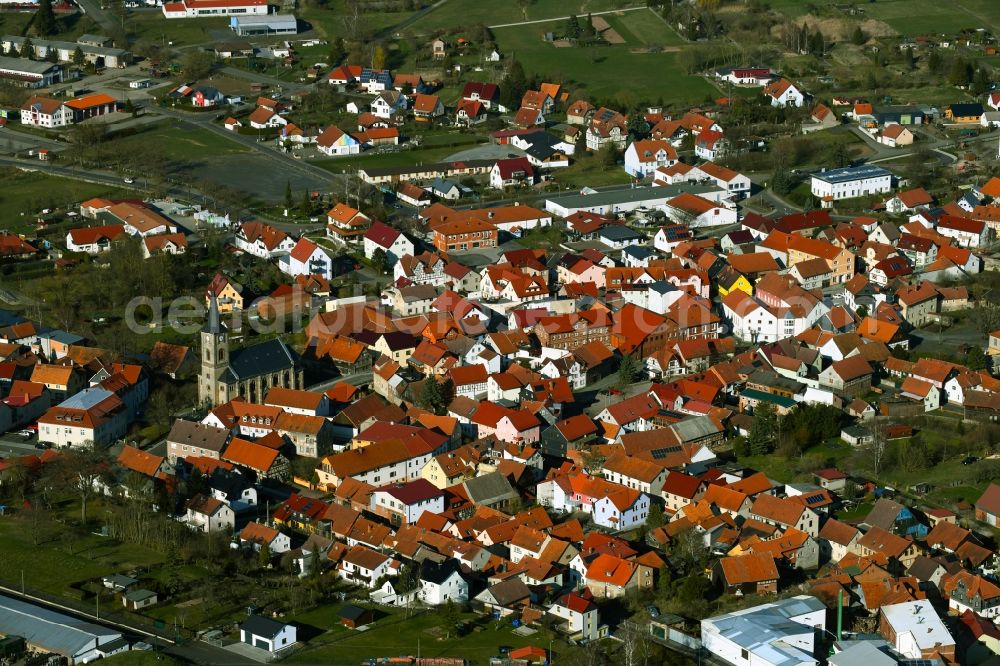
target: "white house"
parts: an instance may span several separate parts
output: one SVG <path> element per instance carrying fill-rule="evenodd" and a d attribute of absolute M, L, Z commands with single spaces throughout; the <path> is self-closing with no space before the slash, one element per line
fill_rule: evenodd
<path fill-rule="evenodd" d="M 258 615 L 251 615 L 240 626 L 240 642 L 274 653 L 285 649 L 295 643 L 297 639 L 297 631 L 295 626 Z"/>
<path fill-rule="evenodd" d="M 408 101 L 406 96 L 394 90 L 381 91 L 378 96 L 371 102 L 370 107 L 371 113 L 378 117 L 388 119 L 399 113 L 405 112 L 408 107 Z"/>
<path fill-rule="evenodd" d="M 372 510 L 377 514 L 390 518 L 394 523 L 405 524 L 415 523 L 426 510 L 436 514 L 442 513 L 445 509 L 443 492 L 425 479 L 421 478 L 407 483 L 396 483 L 379 488 L 371 494 L 370 502 Z"/>
<path fill-rule="evenodd" d="M 312 241 L 304 237 L 299 239 L 289 254 L 280 257 L 278 264 L 281 271 L 293 277 L 306 276 L 313 274 L 318 274 L 328 280 L 333 278 L 333 260 L 327 252 Z"/>
<path fill-rule="evenodd" d="M 439 565 L 425 566 L 419 578 L 418 598 L 424 603 L 433 606 L 441 605 L 450 601 L 457 604 L 465 604 L 469 598 L 469 590 L 468 583 L 461 574 L 456 560 L 452 559 L 444 562 Z"/>
<path fill-rule="evenodd" d="M 335 126 L 331 125 L 321 133 L 317 138 L 316 144 L 319 151 L 328 156 L 335 156 L 359 154 L 361 151 L 361 143 L 354 137 Z"/>
<path fill-rule="evenodd" d="M 624 168 L 627 173 L 637 178 L 644 178 L 654 173 L 658 168 L 671 166 L 677 162 L 677 154 L 675 148 L 666 140 L 641 140 L 633 142 L 626 150 L 624 157 Z"/>
<path fill-rule="evenodd" d="M 21 124 L 49 128 L 66 126 L 73 123 L 74 112 L 60 100 L 36 96 L 28 99 L 20 109 L 20 116 Z"/>
<path fill-rule="evenodd" d="M 892 173 L 880 167 L 868 165 L 854 166 L 828 170 L 817 174 L 813 174 L 811 180 L 811 191 L 813 195 L 827 202 L 831 200 L 837 200 L 889 192 L 892 187 Z"/>
<path fill-rule="evenodd" d="M 799 107 L 803 106 L 805 98 L 802 92 L 792 83 L 786 79 L 782 78 L 769 84 L 764 87 L 764 95 L 770 98 L 770 105 L 777 107 L 789 107 L 787 106 Z"/>
<path fill-rule="evenodd" d="M 186 511 L 185 522 L 191 528 L 205 533 L 222 532 L 232 533 L 235 522 L 235 514 L 230 506 L 216 498 L 198 494 L 189 500 L 185 506 Z"/>
<path fill-rule="evenodd" d="M 750 178 L 736 171 L 709 161 L 694 167 L 686 174 L 685 178 L 690 181 L 709 181 L 738 198 L 742 198 L 749 195 L 752 184 Z"/>
<path fill-rule="evenodd" d="M 905 657 L 911 659 L 927 658 L 933 650 L 938 650 L 943 654 L 954 654 L 955 640 L 928 599 L 906 602 L 882 606 L 880 610 L 882 617 L 882 625 L 893 648 Z"/>
<path fill-rule="evenodd" d="M 398 569 L 398 563 L 393 561 L 390 557 L 362 545 L 354 545 L 344 556 L 338 568 L 338 575 L 341 579 L 353 584 L 362 585 L 371 589 L 375 589 L 380 578 L 395 573 Z"/>
<path fill-rule="evenodd" d="M 738 214 L 736 208 L 726 206 L 691 193 L 683 193 L 667 202 L 664 209 L 667 215 L 672 221 L 686 225 L 692 228 L 736 224 L 738 220 Z"/>
<path fill-rule="evenodd" d="M 234 244 L 239 249 L 258 258 L 267 259 L 289 252 L 295 247 L 296 240 L 281 230 L 260 222 L 250 222 L 241 225 L 235 236 Z"/>
<path fill-rule="evenodd" d="M 380 249 L 386 254 L 390 266 L 394 265 L 402 256 L 413 256 L 415 249 L 414 242 L 401 232 L 380 221 L 374 221 L 364 236 L 364 254 L 370 261 L 373 257 L 375 252 Z"/>
<path fill-rule="evenodd" d="M 585 595 L 574 592 L 570 592 L 559 597 L 548 609 L 548 613 L 565 621 L 570 636 L 584 642 L 597 639 L 601 636 L 599 612 L 597 606 L 585 589 Z"/>

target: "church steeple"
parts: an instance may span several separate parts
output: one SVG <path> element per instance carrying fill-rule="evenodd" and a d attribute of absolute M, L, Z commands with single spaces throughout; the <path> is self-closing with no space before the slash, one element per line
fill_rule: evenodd
<path fill-rule="evenodd" d="M 210 292 L 208 317 L 205 325 L 201 330 L 200 336 L 201 348 L 201 371 L 199 377 L 199 398 L 202 403 L 217 404 L 227 399 L 224 395 L 220 395 L 220 386 L 218 381 L 228 366 L 229 362 L 229 343 L 228 334 L 222 325 L 219 311 L 217 298 L 214 292 Z"/>
<path fill-rule="evenodd" d="M 221 329 L 220 316 L 218 306 L 217 294 L 211 293 L 210 298 L 208 315 L 205 327 L 204 327 L 201 332 L 219 336 L 222 332 Z"/>

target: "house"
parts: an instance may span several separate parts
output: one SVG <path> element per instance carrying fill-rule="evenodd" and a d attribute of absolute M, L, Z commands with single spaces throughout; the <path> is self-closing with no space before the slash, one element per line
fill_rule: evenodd
<path fill-rule="evenodd" d="M 250 544 L 254 551 L 266 546 L 272 554 L 277 554 L 288 552 L 291 548 L 290 538 L 286 535 L 271 527 L 255 522 L 250 522 L 239 533 L 240 543 Z"/>
<path fill-rule="evenodd" d="M 432 236 L 434 245 L 437 250 L 444 253 L 489 247 L 496 247 L 498 238 L 498 228 L 493 224 L 487 221 L 473 218 L 468 219 L 445 222 L 436 226 L 432 229 Z"/>
<path fill-rule="evenodd" d="M 900 192 L 894 197 L 890 199 L 886 202 L 886 211 L 890 213 L 906 213 L 919 210 L 925 210 L 933 204 L 934 200 L 932 196 L 923 188 L 915 188 L 904 192 Z"/>
<path fill-rule="evenodd" d="M 620 113 L 602 106 L 592 116 L 585 135 L 587 151 L 598 151 L 606 145 L 612 145 L 618 150 L 624 150 L 628 137 L 627 119 Z"/>
<path fill-rule="evenodd" d="M 626 560 L 609 553 L 600 553 L 587 566 L 583 577 L 584 583 L 593 593 L 595 597 L 605 599 L 623 597 L 627 592 L 653 588 L 653 572 L 652 568 L 632 560 Z"/>
<path fill-rule="evenodd" d="M 912 601 L 882 606 L 880 610 L 879 632 L 898 653 L 909 659 L 932 659 L 944 657 L 953 662 L 955 658 L 955 640 L 928 599 Z"/>
<path fill-rule="evenodd" d="M 792 106 L 793 107 L 800 107 L 804 105 L 805 98 L 802 92 L 792 83 L 786 79 L 781 78 L 765 86 L 763 90 L 763 94 L 770 99 L 771 106 L 782 107 Z"/>
<path fill-rule="evenodd" d="M 284 255 L 279 258 L 278 267 L 284 273 L 293 277 L 314 275 L 318 275 L 327 280 L 333 279 L 333 260 L 328 252 L 309 239 L 302 237 L 297 242 L 288 255 Z"/>
<path fill-rule="evenodd" d="M 373 259 L 375 252 L 379 250 L 385 253 L 389 268 L 404 256 L 413 256 L 415 252 L 415 245 L 407 236 L 398 230 L 380 221 L 375 220 L 363 236 L 364 254 L 369 260 Z"/>
<path fill-rule="evenodd" d="M 248 117 L 248 121 L 251 127 L 255 129 L 262 129 L 277 128 L 286 125 L 288 121 L 282 116 L 275 112 L 274 110 L 263 107 L 257 107 Z"/>
<path fill-rule="evenodd" d="M 68 231 L 66 237 L 66 247 L 69 252 L 84 252 L 90 254 L 98 254 L 110 250 L 113 242 L 121 238 L 125 233 L 125 227 L 119 224 L 91 227 L 75 228 Z"/>
<path fill-rule="evenodd" d="M 418 581 L 419 587 L 417 595 L 421 602 L 431 606 L 436 606 L 447 603 L 464 604 L 469 600 L 469 586 L 461 572 L 457 560 L 450 559 L 436 565 L 430 561 L 426 561 L 420 573 Z"/>
<path fill-rule="evenodd" d="M 172 255 L 185 254 L 187 247 L 187 239 L 183 233 L 177 233 L 175 234 L 162 234 L 143 238 L 142 249 L 143 257 L 148 259 L 155 254 L 167 254 Z"/>
<path fill-rule="evenodd" d="M 809 129 L 826 129 L 840 125 L 840 120 L 836 113 L 822 103 L 817 103 L 810 115 L 810 119 L 813 123 Z M 802 131 L 806 131 L 805 126 Z"/>
<path fill-rule="evenodd" d="M 892 186 L 892 174 L 887 169 L 870 165 L 836 168 L 811 175 L 811 193 L 824 201 L 824 206 L 828 202 L 842 199 L 859 197 L 889 192 Z"/>
<path fill-rule="evenodd" d="M 128 410 L 122 400 L 114 393 L 100 386 L 95 386 L 81 391 L 48 410 L 38 421 L 39 428 L 38 435 L 39 442 L 48 442 L 57 447 L 75 447 L 88 445 L 105 446 L 124 436 L 128 421 Z"/>
<path fill-rule="evenodd" d="M 724 557 L 719 559 L 713 568 L 713 579 L 720 584 L 725 592 L 731 594 L 737 593 L 746 594 L 776 594 L 778 589 L 777 585 L 779 576 L 774 558 L 770 553 L 751 553 L 733 557 Z"/>
<path fill-rule="evenodd" d="M 756 498 L 750 510 L 750 517 L 782 529 L 796 528 L 812 537 L 817 537 L 819 530 L 819 518 L 817 513 L 803 504 L 788 498 L 779 498 L 764 492 Z"/>
<path fill-rule="evenodd" d="M 500 93 L 499 88 L 496 84 L 470 81 L 464 85 L 462 92 L 462 100 L 475 102 L 479 102 L 485 110 L 491 110 L 499 104 Z"/>
<path fill-rule="evenodd" d="M 816 657 L 816 628 L 823 629 L 826 625 L 827 607 L 814 596 L 799 595 L 727 614 L 701 620 L 701 640 L 705 650 L 726 663 L 736 666 L 784 666 L 794 664 L 801 666 L 813 666 L 819 663 Z"/>
<path fill-rule="evenodd" d="M 871 387 L 871 382 L 873 371 L 869 363 L 860 355 L 854 355 L 835 362 L 819 375 L 820 386 L 826 386 L 846 396 L 857 397 L 867 393 Z"/>
<path fill-rule="evenodd" d="M 602 637 L 598 606 L 594 603 L 592 594 L 586 588 L 581 592 L 568 592 L 558 597 L 548 610 L 548 614 L 556 617 L 564 622 L 564 632 L 568 637 L 584 643 Z"/>
<path fill-rule="evenodd" d="M 625 151 L 624 160 L 624 170 L 635 178 L 644 178 L 653 174 L 658 168 L 671 166 L 677 162 L 677 152 L 669 142 L 661 140 L 642 140 L 633 142 Z"/>
<path fill-rule="evenodd" d="M 891 124 L 884 128 L 878 139 L 879 143 L 894 148 L 913 145 L 914 137 L 910 130 L 904 126 L 899 124 Z"/>
<path fill-rule="evenodd" d="M 71 109 L 65 105 L 63 101 L 46 97 L 32 96 L 20 107 L 20 120 L 22 124 L 49 128 L 62 127 L 73 123 L 73 114 Z"/>
<path fill-rule="evenodd" d="M 995 483 L 991 483 L 980 497 L 975 504 L 975 511 L 976 519 L 986 523 L 993 527 L 1000 527 L 1000 485 Z"/>
<path fill-rule="evenodd" d="M 222 455 L 222 459 L 244 469 L 256 474 L 260 478 L 268 478 L 280 481 L 287 480 L 291 473 L 289 460 L 277 450 L 242 438 L 233 438 Z"/>
<path fill-rule="evenodd" d="M 527 157 L 504 159 L 497 160 L 489 174 L 490 187 L 497 189 L 502 189 L 516 186 L 533 185 L 535 181 L 534 169 Z"/>
<path fill-rule="evenodd" d="M 945 119 L 957 124 L 970 123 L 979 123 L 984 111 L 982 105 L 978 103 L 957 103 L 946 106 L 944 110 Z"/>
<path fill-rule="evenodd" d="M 456 106 L 455 115 L 455 124 L 459 126 L 473 126 L 484 122 L 488 119 L 487 108 L 481 101 L 465 100 L 460 100 Z"/>
<path fill-rule="evenodd" d="M 370 501 L 371 510 L 376 514 L 389 519 L 393 525 L 415 524 L 426 510 L 437 515 L 445 510 L 444 493 L 424 478 L 420 478 L 406 483 L 399 482 L 379 488 L 372 493 Z"/>
<path fill-rule="evenodd" d="M 442 116 L 445 112 L 445 107 L 437 95 L 417 94 L 414 99 L 412 109 L 414 115 L 416 119 L 425 121 Z"/>
<path fill-rule="evenodd" d="M 185 506 L 185 522 L 190 528 L 207 533 L 220 532 L 231 533 L 235 523 L 235 515 L 231 507 L 218 499 L 199 494 L 188 500 Z"/>
<path fill-rule="evenodd" d="M 353 584 L 360 585 L 373 589 L 377 588 L 377 582 L 384 576 L 388 576 L 398 570 L 399 564 L 387 556 L 363 545 L 358 544 L 351 547 L 343 557 L 338 567 L 338 575 L 341 579 Z"/>
<path fill-rule="evenodd" d="M 258 615 L 252 615 L 240 624 L 240 642 L 265 650 L 273 654 L 281 651 L 296 643 L 297 632 L 295 625 L 287 624 Z"/>
<path fill-rule="evenodd" d="M 952 574 L 947 574 L 942 577 L 939 587 L 942 593 L 949 600 L 949 609 L 959 615 L 969 610 L 984 618 L 996 622 L 1000 617 L 1000 588 L 994 583 L 980 576 L 965 570 Z"/>
<path fill-rule="evenodd" d="M 723 132 L 715 130 L 704 130 L 695 138 L 695 155 L 701 159 L 712 161 L 724 155 L 728 147 L 728 143 Z"/>
<path fill-rule="evenodd" d="M 373 221 L 357 209 L 340 202 L 335 205 L 327 214 L 327 236 L 345 243 L 349 243 L 357 240 L 362 237 Z"/>
<path fill-rule="evenodd" d="M 316 141 L 317 149 L 324 154 L 328 156 L 355 155 L 361 153 L 361 143 L 354 137 L 344 132 L 332 124 L 320 133 Z"/>
<path fill-rule="evenodd" d="M 171 464 L 175 463 L 177 459 L 190 457 L 220 459 L 222 451 L 229 440 L 231 433 L 229 429 L 216 427 L 182 419 L 175 419 L 166 438 L 167 446 L 167 457 Z"/>
<path fill-rule="evenodd" d="M 408 108 L 408 98 L 400 92 L 393 90 L 386 90 L 379 93 L 376 97 L 370 104 L 370 112 L 377 117 L 381 118 L 390 119 L 398 114 L 403 114 Z"/>
<path fill-rule="evenodd" d="M 737 210 L 733 207 L 728 207 L 692 193 L 685 192 L 667 201 L 664 208 L 667 215 L 672 221 L 684 224 L 690 228 L 736 224 L 737 220 Z"/>
<path fill-rule="evenodd" d="M 241 225 L 235 235 L 234 243 L 237 248 L 254 256 L 264 259 L 271 259 L 283 253 L 290 252 L 296 244 L 296 239 L 277 228 L 260 222 L 248 222 Z"/>

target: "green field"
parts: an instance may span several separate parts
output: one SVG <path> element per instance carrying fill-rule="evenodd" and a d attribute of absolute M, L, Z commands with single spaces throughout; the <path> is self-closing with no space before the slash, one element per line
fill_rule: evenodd
<path fill-rule="evenodd" d="M 362 167 L 393 167 L 438 162 L 457 152 L 461 151 L 462 147 L 449 146 L 382 154 L 364 154 L 356 156 L 315 160 L 309 163 L 334 173 L 352 172 Z"/>
<path fill-rule="evenodd" d="M 608 11 L 613 5 L 612 0 L 537 0 L 527 4 L 523 14 L 518 3 L 513 2 L 495 3 L 478 0 L 447 0 L 444 4 L 422 17 L 407 28 L 407 32 L 414 34 L 427 34 L 438 30 L 457 27 L 470 28 L 479 24 L 492 26 L 525 21 L 541 20 L 568 16 L 571 12 L 582 16 L 588 12 Z"/>
<path fill-rule="evenodd" d="M 334 605 L 298 615 L 290 618 L 300 625 L 300 636 L 303 631 L 301 625 L 324 632 L 308 642 L 306 647 L 284 661 L 292 663 L 318 663 L 355 664 L 372 657 L 387 657 L 419 654 L 423 657 L 462 657 L 475 664 L 487 664 L 490 656 L 498 656 L 498 648 L 502 645 L 517 647 L 531 645 L 548 648 L 550 635 L 543 630 L 531 637 L 523 637 L 515 634 L 509 621 L 498 622 L 486 617 L 470 614 L 462 615 L 463 620 L 477 622 L 475 629 L 458 638 L 453 630 L 448 638 L 439 616 L 433 612 L 428 612 L 406 619 L 398 609 L 378 609 L 376 622 L 366 631 L 350 631 L 339 624 L 337 613 L 341 607 Z M 552 646 L 557 658 L 566 657 L 571 648 L 560 640 Z"/>
<path fill-rule="evenodd" d="M 328 39 L 336 37 L 350 37 L 345 19 L 348 14 L 348 0 L 331 0 L 319 8 L 315 3 L 299 4 L 300 10 L 296 12 L 300 19 L 310 24 L 313 30 Z M 400 23 L 408 19 L 412 14 L 408 12 L 369 12 L 363 14 L 359 23 L 359 33 L 364 34 L 375 34 Z"/>
<path fill-rule="evenodd" d="M 238 143 L 207 129 L 196 127 L 177 121 L 170 121 L 154 129 L 115 140 L 114 145 L 122 150 L 134 150 L 141 153 L 143 146 L 154 144 L 158 146 L 161 155 L 168 160 L 200 160 L 211 157 L 249 153 L 249 149 Z"/>
<path fill-rule="evenodd" d="M 43 208 L 55 209 L 73 206 L 80 201 L 95 197 L 119 197 L 127 195 L 125 190 L 111 186 L 95 184 L 34 172 L 25 172 L 17 169 L 4 167 L 0 169 L 0 182 L 4 183 L 0 191 L 0 204 L 4 211 L 4 221 L 0 224 L 0 228 L 16 233 L 30 233 L 34 228 L 35 215 Z"/>
<path fill-rule="evenodd" d="M 630 45 L 558 48 L 542 40 L 545 24 L 496 29 L 494 33 L 502 51 L 518 59 L 529 73 L 563 85 L 573 93 L 589 97 L 612 99 L 627 107 L 644 100 L 652 101 L 662 97 L 665 103 L 687 104 L 702 102 L 717 95 L 718 90 L 701 77 L 688 75 L 681 69 L 677 53 L 633 53 Z"/>

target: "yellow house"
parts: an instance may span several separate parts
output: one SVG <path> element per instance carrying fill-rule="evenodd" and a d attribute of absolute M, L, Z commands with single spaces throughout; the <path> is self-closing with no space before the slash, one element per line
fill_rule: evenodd
<path fill-rule="evenodd" d="M 716 278 L 716 283 L 718 295 L 723 297 L 736 290 L 742 291 L 752 297 L 754 288 L 753 283 L 743 275 L 730 267 L 727 267 L 720 272 Z"/>
<path fill-rule="evenodd" d="M 235 282 L 220 272 L 216 274 L 206 291 L 206 307 L 210 307 L 210 300 L 213 293 L 217 299 L 219 312 L 223 314 L 231 312 L 235 310 L 242 310 L 244 306 L 244 299 L 242 295 L 243 289 L 241 285 Z"/>

